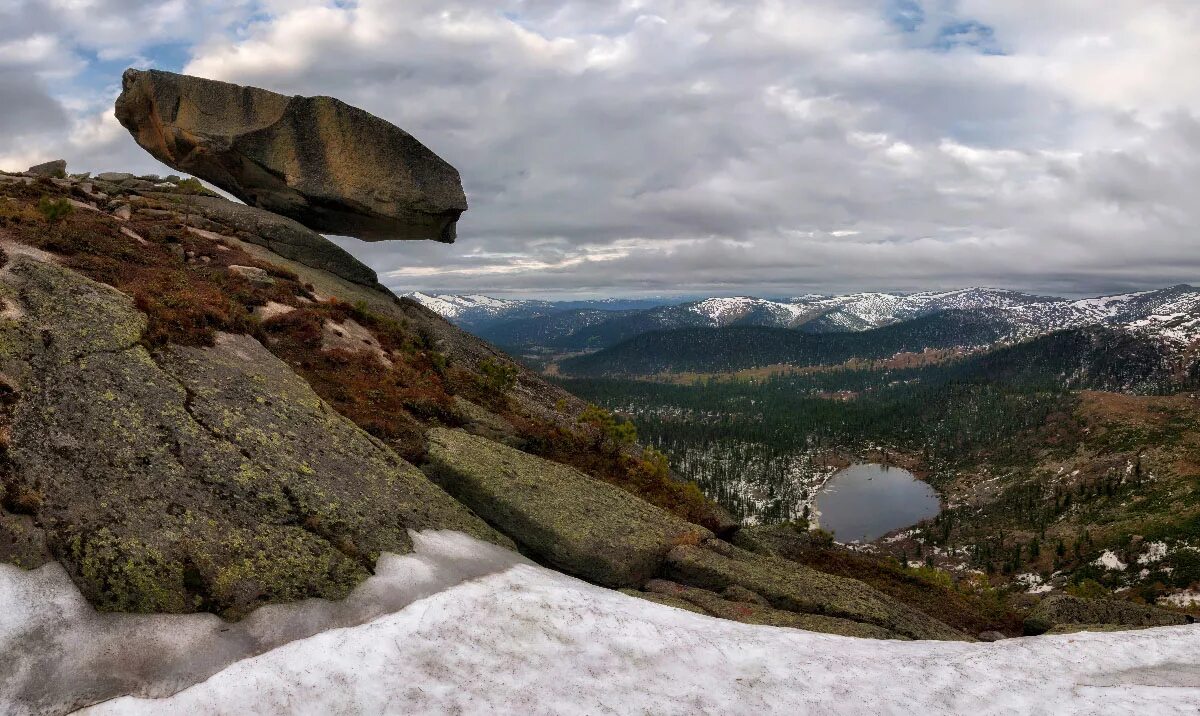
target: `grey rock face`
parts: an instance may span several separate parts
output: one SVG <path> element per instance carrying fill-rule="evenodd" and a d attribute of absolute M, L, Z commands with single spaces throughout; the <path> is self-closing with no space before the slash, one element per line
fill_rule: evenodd
<path fill-rule="evenodd" d="M 264 90 L 160 71 L 127 70 L 123 78 L 123 91 L 116 104 L 116 115 L 141 146 L 165 164 L 207 180 L 249 204 L 294 219 L 319 232 L 358 237 L 365 240 L 424 239 L 452 242 L 456 235 L 456 221 L 468 207 L 457 170 L 403 130 L 371 114 L 330 97 L 289 97 Z"/>
<path fill-rule="evenodd" d="M 32 166 L 25 172 L 34 176 L 60 178 L 65 177 L 66 173 L 67 164 L 65 160 L 60 159 Z"/>
<path fill-rule="evenodd" d="M 668 554 L 664 574 L 667 579 L 716 592 L 738 585 L 764 597 L 772 608 L 785 611 L 820 615 L 873 625 L 903 637 L 922 639 L 965 640 L 966 636 L 925 614 L 896 602 L 869 586 L 855 580 L 827 574 L 777 558 L 756 555 L 714 539 L 695 546 L 683 545 L 676 547 Z"/>
<path fill-rule="evenodd" d="M 651 580 L 644 586 L 647 592 L 681 600 L 700 608 L 703 612 L 717 617 L 745 623 L 795 628 L 810 631 L 863 638 L 888 639 L 904 639 L 897 634 L 876 625 L 816 614 L 785 611 L 772 608 L 767 604 L 747 603 L 702 589 L 679 584 L 665 580 Z"/>

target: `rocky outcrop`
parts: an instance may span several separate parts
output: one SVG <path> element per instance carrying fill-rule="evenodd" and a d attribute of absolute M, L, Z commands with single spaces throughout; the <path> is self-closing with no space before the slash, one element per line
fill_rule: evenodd
<path fill-rule="evenodd" d="M 915 639 L 965 640 L 966 636 L 920 611 L 906 607 L 861 582 L 831 575 L 782 559 L 757 555 L 715 539 L 696 545 L 680 545 L 667 554 L 664 576 L 673 581 L 718 592 L 737 585 L 764 597 L 772 608 L 790 612 L 819 615 L 874 625 L 897 635 Z"/>
<path fill-rule="evenodd" d="M 59 159 L 32 166 L 26 172 L 26 174 L 39 177 L 60 178 L 65 178 L 67 165 L 65 160 Z"/>
<path fill-rule="evenodd" d="M 647 593 L 682 601 L 699 609 L 702 613 L 721 618 L 744 623 L 795 628 L 816 632 L 863 638 L 886 639 L 903 639 L 895 633 L 872 624 L 816 614 L 791 612 L 772 608 L 764 605 L 734 600 L 707 590 L 687 586 L 664 580 L 651 580 L 645 587 Z"/>
<path fill-rule="evenodd" d="M 1059 633 L 1100 630 L 1104 627 L 1150 627 L 1180 625 L 1195 622 L 1193 617 L 1163 609 L 1123 601 L 1104 599 L 1088 599 L 1062 594 L 1056 594 L 1043 598 L 1025 620 L 1025 633 L 1034 635 L 1048 632 Z"/>
<path fill-rule="evenodd" d="M 167 165 L 205 179 L 254 206 L 291 218 L 318 232 L 359 237 L 366 240 L 425 239 L 452 242 L 456 236 L 456 222 L 467 206 L 458 172 L 408 133 L 375 116 L 330 97 L 290 97 L 259 89 L 159 71 L 128 70 L 123 77 L 123 91 L 116 104 L 117 117 L 141 146 Z"/>
<path fill-rule="evenodd" d="M 712 537 L 706 529 L 682 520 L 618 488 L 587 476 L 568 466 L 550 462 L 461 430 L 434 429 L 429 432 L 430 447 L 425 471 L 434 481 L 496 528 L 515 539 L 523 551 L 552 566 L 595 583 L 613 587 L 637 587 L 658 573 L 666 554 L 676 545 Z"/>
<path fill-rule="evenodd" d="M 298 376 L 251 337 L 221 334 L 213 348 L 173 346 L 154 356 L 139 344 L 147 320 L 124 294 L 83 277 L 21 247 L 9 245 L 10 262 L 0 274 L 0 295 L 7 309 L 0 323 L 0 370 L 16 399 L 3 475 L 5 513 L 35 515 L 38 537 L 23 533 L 25 565 L 36 559 L 39 542 L 64 564 L 89 601 L 101 609 L 146 612 L 210 611 L 236 618 L 262 604 L 313 597 L 340 598 L 369 575 L 380 552 L 410 552 L 409 529 L 455 529 L 505 546 L 512 543 L 482 522 L 391 451 L 330 408 Z"/>
<path fill-rule="evenodd" d="M 186 198 L 186 206 L 182 208 L 220 225 L 232 228 L 239 239 L 264 247 L 281 256 L 314 268 L 324 270 L 353 282 L 368 286 L 378 286 L 376 273 L 345 250 L 294 220 L 259 209 L 230 201 L 221 197 L 194 196 Z"/>

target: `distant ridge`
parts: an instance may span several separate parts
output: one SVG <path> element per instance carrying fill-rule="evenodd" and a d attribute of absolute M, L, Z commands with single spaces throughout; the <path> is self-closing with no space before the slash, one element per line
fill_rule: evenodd
<path fill-rule="evenodd" d="M 489 340 L 518 350 L 535 347 L 564 352 L 596 351 L 649 332 L 682 328 L 718 328 L 730 326 L 752 326 L 791 329 L 806 333 L 840 333 L 869 331 L 948 311 L 970 312 L 997 324 L 1005 335 L 1029 337 L 1057 330 L 1093 326 L 1119 327 L 1184 345 L 1200 337 L 1200 289 L 1182 284 L 1161 289 L 1074 300 L 985 287 L 907 294 L 885 293 L 857 293 L 838 296 L 806 295 L 780 301 L 753 297 L 718 297 L 648 306 L 621 300 L 573 302 L 518 301 L 475 295 L 432 295 L 416 293 L 409 296 L 453 322 Z"/>

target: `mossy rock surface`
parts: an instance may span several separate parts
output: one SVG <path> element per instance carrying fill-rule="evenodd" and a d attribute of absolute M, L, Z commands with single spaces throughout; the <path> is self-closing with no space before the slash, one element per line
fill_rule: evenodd
<path fill-rule="evenodd" d="M 613 587 L 636 587 L 655 576 L 672 547 L 712 537 L 706 529 L 682 520 L 618 488 L 588 476 L 568 466 L 539 458 L 464 431 L 440 429 L 430 430 L 427 473 L 447 491 L 521 546 L 522 550 L 553 567 L 595 583 Z"/>
<path fill-rule="evenodd" d="M 1181 625 L 1195 622 L 1193 617 L 1160 608 L 1116 600 L 1082 598 L 1064 594 L 1055 594 L 1043 598 L 1025 620 L 1026 634 L 1037 634 L 1049 632 L 1062 625 L 1104 625 L 1127 628 Z"/>
<path fill-rule="evenodd" d="M 787 627 L 822 633 L 863 638 L 886 639 L 901 639 L 905 638 L 887 629 L 871 624 L 856 622 L 851 620 L 815 614 L 790 612 L 761 605 L 727 599 L 711 591 L 679 584 L 665 580 L 651 580 L 646 586 L 646 590 L 662 597 L 684 601 L 699 608 L 705 613 L 716 617 L 749 624 Z"/>
<path fill-rule="evenodd" d="M 785 611 L 820 615 L 873 625 L 903 637 L 921 639 L 968 640 L 968 636 L 919 611 L 905 606 L 867 585 L 852 579 L 830 575 L 780 558 L 758 555 L 714 539 L 699 545 L 680 545 L 668 554 L 664 575 L 668 579 L 692 586 L 719 592 L 735 585 L 748 589 L 765 598 L 773 608 Z"/>
<path fill-rule="evenodd" d="M 430 482 L 419 471 L 327 406 L 299 377 L 252 338 L 223 336 L 213 348 L 173 348 L 154 356 L 138 343 L 146 321 L 124 294 L 48 262 L 16 254 L 0 274 L 0 293 L 9 309 L 0 320 L 0 367 L 19 395 L 12 417 L 5 488 L 30 493 L 31 519 L 21 523 L 6 515 L 5 525 L 22 525 L 22 549 L 0 556 L 26 567 L 36 561 L 40 544 L 64 564 L 89 601 L 100 609 L 141 612 L 212 611 L 234 619 L 263 604 L 312 597 L 341 598 L 368 576 L 379 552 L 410 552 L 409 529 L 455 529 L 504 545 L 512 544 Z"/>

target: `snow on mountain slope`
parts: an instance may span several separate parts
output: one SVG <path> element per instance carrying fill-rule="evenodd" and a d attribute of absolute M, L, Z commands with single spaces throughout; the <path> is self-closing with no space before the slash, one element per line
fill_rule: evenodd
<path fill-rule="evenodd" d="M 544 319 L 545 325 L 527 327 L 526 332 L 537 333 L 550 343 L 610 321 L 598 333 L 619 340 L 647 331 L 698 326 L 752 325 L 799 329 L 810 332 L 865 331 L 950 310 L 983 313 L 1008 324 L 1014 337 L 1030 337 L 1051 331 L 1097 325 L 1119 327 L 1185 344 L 1200 338 L 1200 290 L 1182 285 L 1162 289 L 1078 300 L 1039 296 L 1001 289 L 975 288 L 907 294 L 861 293 L 838 296 L 807 295 L 779 301 L 750 297 L 717 297 L 684 303 L 610 313 L 575 311 L 588 320 L 548 320 L 557 313 L 564 313 L 563 304 L 537 301 L 516 301 L 477 296 L 409 294 L 415 299 L 461 326 L 478 329 L 483 323 L 522 319 Z M 593 347 L 611 344 L 607 339 L 579 341 Z"/>
<path fill-rule="evenodd" d="M 1200 697 L 1200 672 L 1194 657 L 1200 647 L 1200 626 L 1014 639 L 991 643 L 872 641 L 723 621 L 605 590 L 528 563 L 518 563 L 501 572 L 461 583 L 369 623 L 325 632 L 233 664 L 203 682 L 165 699 L 122 697 L 85 710 L 84 714 L 369 713 L 392 714 L 906 714 L 1095 714 L 1195 713 Z"/>
<path fill-rule="evenodd" d="M 432 295 L 419 292 L 405 294 L 406 297 L 416 301 L 460 327 L 472 331 L 500 322 L 511 320 L 548 315 L 556 310 L 556 304 L 545 301 L 502 299 L 481 295 L 464 295 L 444 294 Z"/>
<path fill-rule="evenodd" d="M 688 305 L 686 309 L 707 318 L 713 326 L 727 326 L 758 313 L 765 314 L 766 320 L 775 322 L 780 326 L 789 327 L 806 314 L 811 312 L 807 307 L 793 303 L 785 303 L 750 297 L 733 297 L 731 298 L 711 298 Z"/>
<path fill-rule="evenodd" d="M 1044 298 L 1013 291 L 985 288 L 969 288 L 958 290 L 909 294 L 863 293 L 817 299 L 803 299 L 809 307 L 823 311 L 822 320 L 827 326 L 848 330 L 867 330 L 939 312 L 951 310 L 977 311 L 993 309 L 1009 309 L 1037 302 L 1055 302 L 1063 299 Z"/>
<path fill-rule="evenodd" d="M 1069 301 L 1060 300 L 1039 302 L 1013 306 L 1004 309 L 1006 315 L 1022 335 L 1032 335 L 1049 331 L 1099 325 L 1128 329 L 1143 335 L 1160 337 L 1184 345 L 1200 338 L 1200 290 L 1187 286 L 1175 286 L 1164 289 Z"/>
<path fill-rule="evenodd" d="M 453 321 L 472 315 L 485 315 L 497 317 L 535 305 L 549 305 L 544 302 L 507 300 L 480 295 L 457 295 L 447 294 L 431 295 L 419 292 L 415 292 L 405 295 L 447 319 Z"/>

